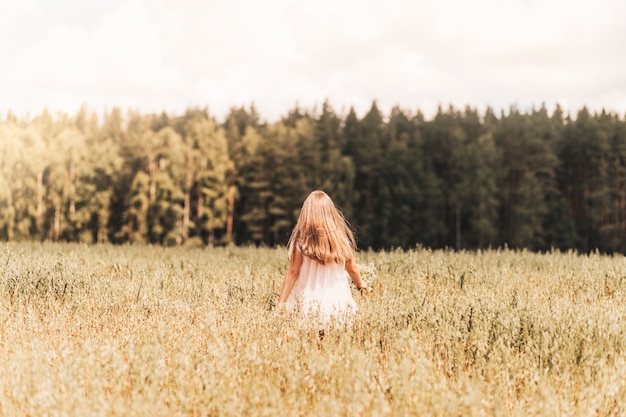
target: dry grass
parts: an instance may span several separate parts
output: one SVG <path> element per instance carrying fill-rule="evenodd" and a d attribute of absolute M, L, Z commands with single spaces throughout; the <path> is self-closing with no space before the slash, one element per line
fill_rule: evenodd
<path fill-rule="evenodd" d="M 377 291 L 373 297 L 363 298 L 355 293 L 361 311 L 352 329 L 329 329 L 321 343 L 314 332 L 302 330 L 273 309 L 286 267 L 286 250 L 242 248 L 201 249 L 25 244 L 1 244 L 0 261 L 4 269 L 0 282 L 0 416 L 238 416 L 242 415 L 397 416 L 617 416 L 626 414 L 626 258 L 555 253 L 543 255 L 509 251 L 462 253 L 422 250 L 359 254 L 359 261 Z"/>

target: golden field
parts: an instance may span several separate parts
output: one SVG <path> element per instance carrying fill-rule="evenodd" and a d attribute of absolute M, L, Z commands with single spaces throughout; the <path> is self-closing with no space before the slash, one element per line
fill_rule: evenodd
<path fill-rule="evenodd" d="M 0 416 L 530 416 L 618 416 L 626 414 L 626 257 L 553 252 L 544 254 L 506 250 L 478 252 L 432 251 L 420 248 L 408 251 L 362 252 L 357 258 L 365 277 L 376 290 L 371 297 L 353 293 L 361 309 L 352 327 L 327 329 L 323 341 L 274 308 L 287 264 L 285 248 L 233 248 L 193 249 L 138 246 L 101 246 L 3 243 L 0 252 Z"/>

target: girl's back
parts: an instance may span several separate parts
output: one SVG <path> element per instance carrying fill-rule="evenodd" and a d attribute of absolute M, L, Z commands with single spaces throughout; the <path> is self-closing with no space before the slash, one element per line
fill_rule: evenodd
<path fill-rule="evenodd" d="M 319 262 L 308 257 L 304 256 L 297 280 L 286 302 L 287 311 L 299 312 L 304 318 L 326 322 L 335 319 L 340 321 L 349 320 L 357 312 L 357 307 L 351 293 L 345 270 L 345 264 L 333 263 L 323 265 Z"/>

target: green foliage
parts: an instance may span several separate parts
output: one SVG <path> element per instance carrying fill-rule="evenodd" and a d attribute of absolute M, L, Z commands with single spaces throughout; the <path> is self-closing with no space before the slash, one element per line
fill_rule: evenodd
<path fill-rule="evenodd" d="M 619 116 L 605 112 L 594 114 L 583 108 L 572 121 L 558 107 L 550 114 L 544 106 L 524 114 L 514 107 L 497 117 L 489 108 L 482 115 L 472 107 L 440 109 L 431 121 L 396 107 L 386 117 L 374 103 L 361 119 L 352 108 L 345 116 L 338 115 L 327 101 L 318 112 L 294 108 L 282 120 L 269 124 L 261 122 L 255 108 L 233 108 L 222 124 L 216 121 L 204 108 L 190 108 L 183 115 L 124 113 L 115 107 L 100 120 L 84 106 L 74 116 L 42 114 L 24 121 L 12 116 L 0 121 L 0 239 L 112 243 L 142 242 L 160 245 L 232 244 L 283 245 L 287 240 L 305 195 L 316 188 L 327 191 L 354 227 L 360 247 L 377 249 L 408 248 L 420 244 L 431 248 L 477 249 L 503 246 L 541 250 L 553 248 L 626 253 L 626 122 Z"/>

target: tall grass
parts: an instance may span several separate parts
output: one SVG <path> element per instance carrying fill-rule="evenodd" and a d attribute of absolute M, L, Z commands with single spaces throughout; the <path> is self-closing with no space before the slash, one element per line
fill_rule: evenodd
<path fill-rule="evenodd" d="M 623 256 L 579 255 L 572 253 L 537 254 L 504 250 L 473 253 L 417 250 L 359 254 L 358 262 L 376 292 L 370 298 L 354 294 L 360 309 L 353 327 L 328 329 L 321 341 L 316 331 L 306 330 L 274 308 L 287 266 L 285 249 L 247 248 L 192 249 L 125 246 L 91 246 L 39 244 L 1 244 L 0 263 L 4 268 L 0 281 L 0 416 L 238 416 L 242 415 L 397 416 L 617 416 L 626 414 L 626 260 Z"/>

